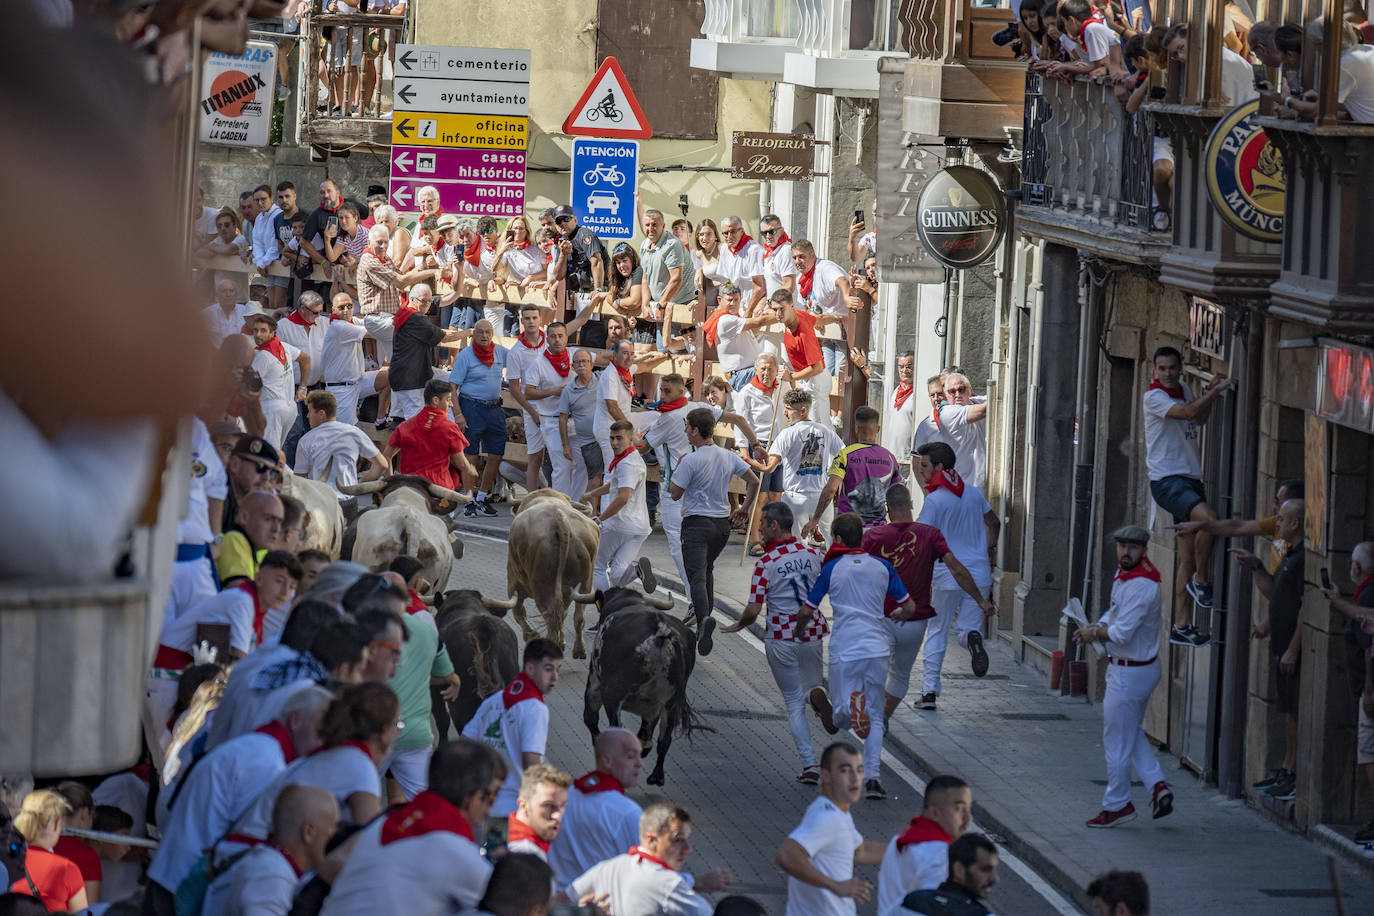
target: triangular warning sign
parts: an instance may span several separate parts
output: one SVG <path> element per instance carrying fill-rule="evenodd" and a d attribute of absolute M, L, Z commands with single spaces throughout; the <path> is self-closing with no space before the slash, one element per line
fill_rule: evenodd
<path fill-rule="evenodd" d="M 571 135 L 613 138 L 649 139 L 652 135 L 652 130 L 616 58 L 611 56 L 606 58 L 563 123 L 563 133 Z"/>

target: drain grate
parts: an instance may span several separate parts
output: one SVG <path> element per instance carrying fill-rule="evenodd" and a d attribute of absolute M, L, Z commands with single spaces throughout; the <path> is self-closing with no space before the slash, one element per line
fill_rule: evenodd
<path fill-rule="evenodd" d="M 980 678 L 970 673 L 942 673 L 941 678 L 945 680 L 972 680 L 995 681 L 1005 681 L 1010 680 L 1010 676 L 1003 674 L 989 674 Z"/>
<path fill-rule="evenodd" d="M 1070 718 L 1062 714 L 1022 713 L 1003 713 L 998 716 L 1004 720 L 1023 721 L 1068 721 Z"/>
<path fill-rule="evenodd" d="M 759 712 L 747 710 L 721 709 L 699 709 L 695 711 L 703 715 L 729 719 L 764 721 L 786 721 L 786 716 L 782 714 Z"/>
<path fill-rule="evenodd" d="M 1095 779 L 1091 781 L 1093 784 L 1105 787 L 1109 782 L 1105 779 Z M 1136 787 L 1142 787 L 1144 786 L 1143 782 L 1136 780 L 1131 780 L 1131 786 Z"/>
<path fill-rule="evenodd" d="M 1260 888 L 1260 893 L 1275 898 L 1289 898 L 1316 899 L 1334 897 L 1330 888 L 1289 888 L 1267 889 Z M 1343 897 L 1350 897 L 1350 893 L 1343 893 Z"/>

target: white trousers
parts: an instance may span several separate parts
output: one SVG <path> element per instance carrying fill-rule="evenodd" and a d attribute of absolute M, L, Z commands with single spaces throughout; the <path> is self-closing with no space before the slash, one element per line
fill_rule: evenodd
<path fill-rule="evenodd" d="M 595 561 L 594 576 L 594 587 L 603 590 L 627 584 L 636 576 L 635 563 L 640 555 L 640 550 L 646 538 L 647 534 L 631 534 L 602 527 L 599 546 Z"/>
<path fill-rule="evenodd" d="M 672 500 L 665 488 L 659 503 L 659 515 L 665 537 L 667 540 L 670 554 L 674 561 L 679 575 L 679 581 L 686 587 L 687 579 L 681 545 L 681 532 L 683 516 L 683 500 Z"/>
<path fill-rule="evenodd" d="M 357 408 L 361 399 L 368 397 L 377 392 L 376 381 L 380 370 L 371 370 L 364 373 L 360 380 L 345 384 L 326 384 L 326 390 L 335 396 L 337 403 L 336 421 L 354 426 L 357 422 Z"/>
<path fill-rule="evenodd" d="M 1133 769 L 1148 790 L 1166 779 L 1142 726 L 1149 698 L 1161 678 L 1162 664 L 1157 657 L 1150 665 L 1130 667 L 1109 663 L 1106 675 L 1106 691 L 1103 702 L 1103 740 L 1108 782 L 1102 801 L 1103 810 L 1118 811 L 1131 800 L 1130 776 Z"/>
<path fill-rule="evenodd" d="M 368 334 L 375 340 L 378 362 L 383 365 L 388 363 L 392 354 L 394 334 L 394 315 L 378 313 L 363 316 L 365 328 Z"/>
<path fill-rule="evenodd" d="M 525 438 L 526 452 L 530 455 L 545 449 L 544 425 L 542 415 L 539 423 L 532 421 L 528 412 L 522 411 L 522 419 Z M 555 416 L 554 425 L 555 441 L 557 441 L 557 419 Z"/>
<path fill-rule="evenodd" d="M 419 413 L 425 406 L 424 395 L 424 388 L 418 389 L 393 390 L 391 404 L 390 415 L 394 417 L 398 416 L 404 419 L 409 419 Z"/>
<path fill-rule="evenodd" d="M 408 801 L 413 800 L 419 793 L 428 789 L 428 770 L 433 750 L 432 746 L 397 751 L 393 751 L 384 763 L 381 769 L 383 773 L 390 772 Z"/>
<path fill-rule="evenodd" d="M 555 416 L 541 416 L 540 431 L 552 469 L 552 487 L 576 502 L 585 490 L 585 483 L 581 490 L 575 490 L 576 478 L 576 466 L 581 464 L 581 457 L 574 446 L 573 456 L 571 460 L 564 456 L 561 437 L 559 430 L 559 417 Z"/>
<path fill-rule="evenodd" d="M 266 421 L 263 437 L 277 449 L 281 449 L 286 436 L 296 421 L 298 414 L 297 402 L 274 398 L 261 400 L 261 405 Z"/>
<path fill-rule="evenodd" d="M 886 617 L 885 622 L 892 636 L 893 654 L 888 669 L 885 692 L 901 701 L 908 693 L 912 669 L 926 635 L 930 619 L 910 621 L 897 621 Z"/>
<path fill-rule="evenodd" d="M 766 657 L 774 679 L 782 695 L 786 707 L 789 726 L 803 767 L 816 766 L 817 760 L 812 744 L 809 722 L 807 716 L 807 701 L 810 690 L 821 685 L 823 641 L 793 642 L 768 638 L 765 642 Z"/>
<path fill-rule="evenodd" d="M 976 602 L 961 589 L 934 589 L 932 595 L 932 605 L 937 615 L 929 621 L 925 639 L 923 693 L 939 694 L 941 686 L 940 673 L 947 648 L 950 628 L 952 623 L 959 646 L 966 646 L 968 633 L 981 629 L 984 619 L 983 612 Z M 980 593 L 985 593 L 991 584 L 978 582 Z"/>
<path fill-rule="evenodd" d="M 860 691 L 866 699 L 866 711 L 870 720 L 870 732 L 863 742 L 864 780 L 879 779 L 883 736 L 884 683 L 889 662 L 887 655 L 842 662 L 835 660 L 832 655 L 829 665 L 830 696 L 833 706 L 833 723 L 842 730 L 850 728 L 850 696 Z"/>

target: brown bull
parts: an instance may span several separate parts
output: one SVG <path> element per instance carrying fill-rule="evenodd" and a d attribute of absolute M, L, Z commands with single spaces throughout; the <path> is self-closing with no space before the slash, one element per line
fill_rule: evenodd
<path fill-rule="evenodd" d="M 545 624 L 546 637 L 565 648 L 564 624 L 566 612 L 576 593 L 584 601 L 591 601 L 594 562 L 599 546 L 599 528 L 589 517 L 590 507 L 572 501 L 565 495 L 548 487 L 532 492 L 519 503 L 509 531 L 507 572 L 508 595 L 513 597 L 512 611 L 526 641 L 540 635 L 528 623 L 524 608 L 525 598 L 532 598 Z M 585 614 L 580 600 L 574 611 L 574 658 L 586 658 L 583 636 Z"/>

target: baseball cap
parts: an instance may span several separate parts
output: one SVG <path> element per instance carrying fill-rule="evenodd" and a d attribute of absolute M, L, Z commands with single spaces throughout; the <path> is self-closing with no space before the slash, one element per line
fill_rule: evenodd
<path fill-rule="evenodd" d="M 1150 539 L 1150 532 L 1142 526 L 1132 524 L 1123 526 L 1115 530 L 1112 534 L 1113 539 L 1119 542 L 1130 542 L 1148 546 Z"/>
<path fill-rule="evenodd" d="M 279 472 L 283 472 L 283 466 L 280 456 L 275 447 L 266 440 L 258 436 L 244 435 L 235 445 L 230 455 L 248 458 L 266 465 Z"/>
<path fill-rule="evenodd" d="M 570 205 L 564 204 L 556 207 L 553 212 L 553 219 L 556 221 L 562 218 L 571 217 L 575 216 L 573 209 Z"/>

